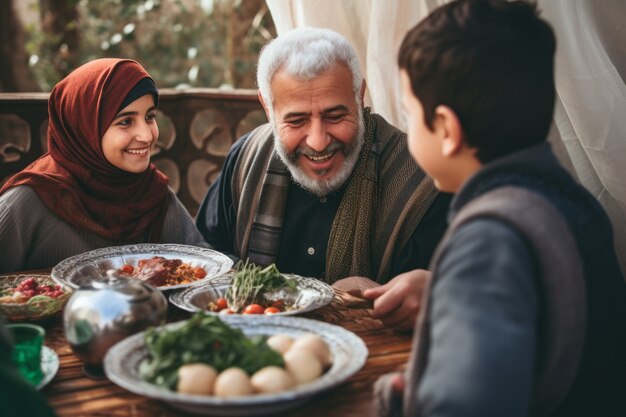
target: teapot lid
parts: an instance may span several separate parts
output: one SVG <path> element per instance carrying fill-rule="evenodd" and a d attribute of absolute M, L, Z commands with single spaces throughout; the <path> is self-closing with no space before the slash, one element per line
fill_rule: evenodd
<path fill-rule="evenodd" d="M 138 302 L 148 299 L 158 290 L 154 287 L 146 282 L 138 279 L 131 279 L 121 276 L 117 270 L 113 269 L 106 270 L 106 276 L 99 280 L 91 280 L 87 286 L 97 290 L 111 290 L 117 293 L 123 294 L 129 297 L 131 301 Z"/>

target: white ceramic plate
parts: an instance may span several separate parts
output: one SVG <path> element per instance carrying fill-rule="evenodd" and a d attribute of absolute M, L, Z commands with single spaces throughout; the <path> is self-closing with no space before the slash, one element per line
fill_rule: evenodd
<path fill-rule="evenodd" d="M 337 386 L 359 371 L 365 363 L 368 355 L 368 350 L 362 339 L 353 333 L 341 327 L 318 321 L 305 318 L 261 316 L 252 319 L 239 316 L 226 316 L 222 319 L 233 327 L 240 328 L 247 336 L 285 334 L 295 337 L 311 332 L 319 334 L 329 346 L 333 356 L 332 366 L 319 378 L 308 384 L 301 385 L 292 390 L 274 394 L 263 394 L 232 398 L 184 394 L 159 387 L 141 379 L 138 374 L 138 368 L 141 361 L 148 356 L 144 341 L 144 333 L 137 334 L 125 339 L 112 347 L 105 356 L 104 369 L 107 376 L 111 381 L 123 388 L 134 393 L 166 402 L 173 406 L 186 411 L 204 415 L 241 416 L 272 414 L 295 407 L 314 395 Z M 180 327 L 185 322 L 178 322 L 164 326 L 169 329 Z"/>
<path fill-rule="evenodd" d="M 50 348 L 43 345 L 41 353 L 41 365 L 43 374 L 43 378 L 36 387 L 37 390 L 40 390 L 48 384 L 53 378 L 56 374 L 59 368 L 59 359 L 57 354 Z"/>
<path fill-rule="evenodd" d="M 207 310 L 207 304 L 211 301 L 215 302 L 219 298 L 224 296 L 232 281 L 232 274 L 227 274 L 213 280 L 170 294 L 169 298 L 170 302 L 180 308 L 191 312 L 202 311 L 206 311 L 210 314 L 219 314 Z M 334 299 L 334 291 L 331 286 L 317 279 L 286 274 L 285 277 L 296 279 L 298 286 L 298 292 L 288 303 L 294 307 L 286 311 L 274 314 L 275 316 L 300 314 L 306 312 L 311 311 L 329 304 Z"/>
<path fill-rule="evenodd" d="M 214 250 L 193 246 L 177 244 L 138 244 L 103 248 L 90 251 L 63 260 L 52 269 L 51 276 L 56 281 L 77 289 L 80 285 L 93 279 L 98 280 L 104 279 L 107 270 L 120 268 L 124 263 L 136 266 L 138 261 L 156 256 L 161 256 L 168 259 L 180 259 L 184 263 L 188 263 L 193 267 L 203 267 L 207 274 L 204 278 L 190 283 L 157 287 L 161 290 L 170 290 L 184 288 L 212 279 L 223 274 L 232 268 L 233 262 L 230 258 L 223 254 Z"/>

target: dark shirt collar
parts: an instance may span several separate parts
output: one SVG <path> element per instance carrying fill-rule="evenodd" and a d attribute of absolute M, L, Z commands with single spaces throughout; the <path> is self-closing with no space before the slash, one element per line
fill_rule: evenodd
<path fill-rule="evenodd" d="M 289 187 L 290 192 L 296 192 L 299 196 L 308 200 L 318 200 L 321 198 L 336 199 L 341 199 L 346 190 L 349 179 L 346 180 L 342 186 L 338 189 L 334 191 L 323 196 L 319 196 L 301 186 L 291 175 L 290 189 Z"/>
<path fill-rule="evenodd" d="M 478 194 L 481 183 L 486 179 L 491 178 L 501 172 L 509 172 L 516 168 L 520 168 L 526 171 L 538 170 L 559 164 L 557 159 L 551 149 L 549 143 L 545 142 L 499 158 L 486 164 L 476 173 L 467 180 L 455 195 L 451 203 L 448 215 L 449 223 L 463 206 Z"/>

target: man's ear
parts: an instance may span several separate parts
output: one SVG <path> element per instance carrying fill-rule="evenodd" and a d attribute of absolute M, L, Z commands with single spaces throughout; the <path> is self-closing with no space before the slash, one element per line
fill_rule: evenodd
<path fill-rule="evenodd" d="M 366 80 L 364 79 L 363 78 L 362 83 L 359 95 L 361 106 L 361 107 L 365 107 L 364 98 L 366 90 Z"/>
<path fill-rule="evenodd" d="M 262 95 L 260 89 L 258 92 L 258 97 L 263 107 L 267 117 L 268 121 L 271 121 L 272 119 L 269 108 L 268 107 Z"/>
<path fill-rule="evenodd" d="M 459 119 L 457 115 L 450 107 L 443 105 L 438 105 L 435 110 L 435 118 L 438 130 L 440 129 L 442 136 L 442 154 L 445 156 L 452 156 L 458 153 L 464 146 L 464 139 L 463 130 Z"/>

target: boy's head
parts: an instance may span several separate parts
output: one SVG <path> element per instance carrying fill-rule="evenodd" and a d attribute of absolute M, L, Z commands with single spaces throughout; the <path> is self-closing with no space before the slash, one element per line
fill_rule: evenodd
<path fill-rule="evenodd" d="M 422 114 L 421 127 L 422 137 L 410 137 L 410 141 L 423 140 L 425 135 L 451 134 L 445 130 L 457 131 L 462 145 L 471 152 L 479 166 L 501 156 L 526 148 L 545 140 L 552 118 L 555 91 L 553 73 L 555 45 L 555 37 L 549 25 L 538 16 L 536 6 L 526 1 L 482 0 L 457 0 L 436 9 L 406 35 L 401 45 L 398 58 L 405 95 L 405 107 L 408 100 L 417 99 Z M 442 143 L 444 152 L 456 149 L 450 144 Z"/>

